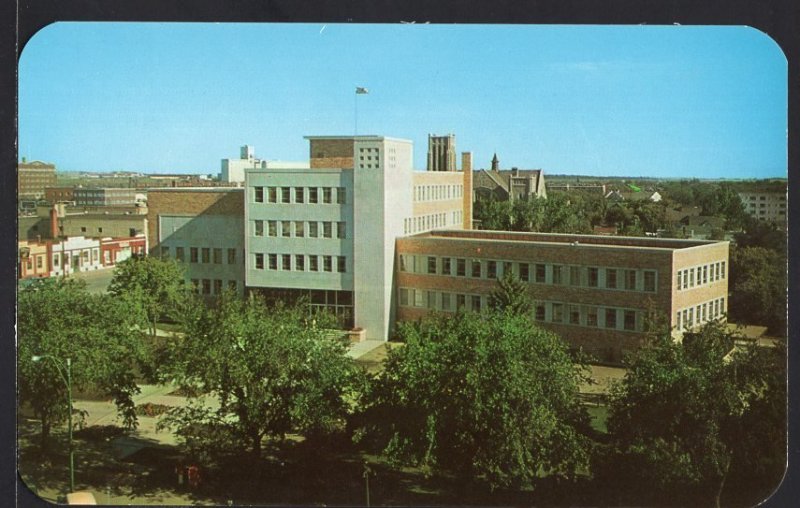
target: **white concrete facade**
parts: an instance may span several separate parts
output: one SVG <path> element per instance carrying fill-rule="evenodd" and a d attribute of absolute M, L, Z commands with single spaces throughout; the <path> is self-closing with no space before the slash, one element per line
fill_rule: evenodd
<path fill-rule="evenodd" d="M 51 263 L 52 269 L 51 276 L 58 276 L 71 273 L 95 270 L 102 268 L 102 264 L 100 256 L 100 242 L 98 239 L 86 238 L 81 236 L 65 238 L 62 242 L 53 246 Z"/>

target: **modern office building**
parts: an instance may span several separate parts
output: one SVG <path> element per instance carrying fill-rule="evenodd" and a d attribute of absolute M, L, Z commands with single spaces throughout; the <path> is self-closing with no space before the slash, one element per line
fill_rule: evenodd
<path fill-rule="evenodd" d="M 233 184 L 240 185 L 244 183 L 245 179 L 245 171 L 249 169 L 285 168 L 302 169 L 310 167 L 307 162 L 295 162 L 268 160 L 263 160 L 256 157 L 253 146 L 249 145 L 243 145 L 240 150 L 240 159 L 221 159 L 221 166 L 220 181 L 224 184 Z"/>
<path fill-rule="evenodd" d="M 510 271 L 529 284 L 536 320 L 561 336 L 575 348 L 580 347 L 602 360 L 616 363 L 643 343 L 645 322 L 651 312 L 661 313 L 674 329 L 677 338 L 685 331 L 710 320 L 723 318 L 727 307 L 728 242 L 691 241 L 666 239 L 478 231 L 434 231 L 401 239 L 397 241 L 398 264 L 398 320 L 415 320 L 432 311 L 454 312 L 461 307 L 478 312 L 487 308 L 490 294 L 497 288 L 497 279 Z"/>
<path fill-rule="evenodd" d="M 44 199 L 45 195 L 45 188 L 56 186 L 56 170 L 55 165 L 36 160 L 28 162 L 24 157 L 22 162 L 18 163 L 18 198 L 21 204 L 26 201 L 35 201 Z"/>
<path fill-rule="evenodd" d="M 396 295 L 394 288 L 396 239 L 405 235 L 441 228 L 469 228 L 471 221 L 471 191 L 471 155 L 465 154 L 466 171 L 416 172 L 412 169 L 413 152 L 411 141 L 379 136 L 308 136 L 310 151 L 310 169 L 247 169 L 245 206 L 247 266 L 245 280 L 248 288 L 275 297 L 309 296 L 312 304 L 328 308 L 336 313 L 344 327 L 362 329 L 367 338 L 386 339 L 395 321 Z"/>
<path fill-rule="evenodd" d="M 201 294 L 208 297 L 219 295 L 227 288 L 239 294 L 244 295 L 244 188 L 203 187 L 199 188 L 157 188 L 148 190 L 148 227 L 150 255 L 172 257 L 183 263 L 186 268 L 186 278 L 194 283 Z"/>
<path fill-rule="evenodd" d="M 771 222 L 784 229 L 787 224 L 787 197 L 786 193 L 774 192 L 741 192 L 739 195 L 745 210 L 749 215 L 759 220 Z"/>

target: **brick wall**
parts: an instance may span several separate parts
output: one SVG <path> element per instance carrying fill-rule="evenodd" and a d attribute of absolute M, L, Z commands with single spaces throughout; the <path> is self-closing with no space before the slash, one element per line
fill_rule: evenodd
<path fill-rule="evenodd" d="M 151 253 L 157 253 L 159 236 L 158 225 L 158 218 L 160 214 L 213 215 L 227 215 L 244 217 L 244 189 L 218 188 L 220 189 L 188 190 L 171 190 L 151 189 L 148 193 L 148 242 Z"/>
<path fill-rule="evenodd" d="M 312 139 L 310 142 L 310 156 L 309 154 L 310 166 L 313 169 L 326 168 L 354 168 L 354 139 L 322 139 L 318 140 Z"/>

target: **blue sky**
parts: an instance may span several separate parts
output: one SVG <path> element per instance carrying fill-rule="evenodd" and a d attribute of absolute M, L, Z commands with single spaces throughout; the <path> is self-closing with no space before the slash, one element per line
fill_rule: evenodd
<path fill-rule="evenodd" d="M 748 27 L 608 26 L 96 23 L 56 23 L 35 34 L 23 50 L 19 66 L 19 156 L 53 162 L 62 170 L 218 173 L 221 158 L 237 157 L 241 144 L 252 144 L 261 159 L 307 160 L 308 148 L 304 135 L 351 135 L 355 128 L 355 86 L 368 87 L 370 94 L 358 96 L 358 133 L 407 138 L 415 143 L 415 168 L 424 170 L 428 133 L 455 133 L 457 151 L 473 151 L 475 167 L 488 167 L 495 151 L 503 168 L 541 168 L 552 174 L 722 178 L 783 177 L 787 172 L 787 62 L 779 47 L 767 35 Z"/>

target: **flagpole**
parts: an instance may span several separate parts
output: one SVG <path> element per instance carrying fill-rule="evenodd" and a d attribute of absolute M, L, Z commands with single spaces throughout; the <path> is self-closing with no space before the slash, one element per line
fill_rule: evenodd
<path fill-rule="evenodd" d="M 354 135 L 357 135 L 358 115 L 358 110 L 357 106 L 358 102 L 358 94 L 357 90 L 354 96 L 354 112 L 355 110 L 354 117 Z"/>

